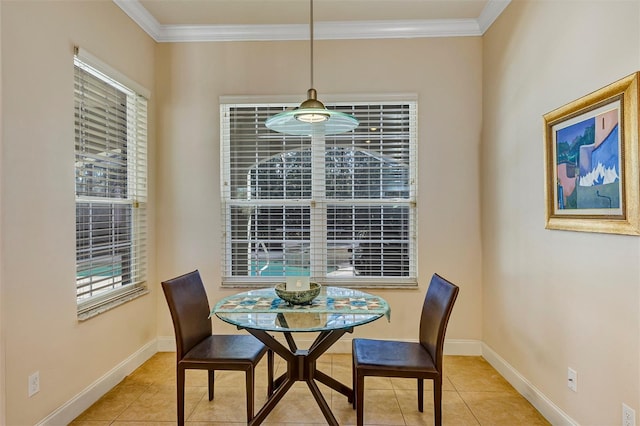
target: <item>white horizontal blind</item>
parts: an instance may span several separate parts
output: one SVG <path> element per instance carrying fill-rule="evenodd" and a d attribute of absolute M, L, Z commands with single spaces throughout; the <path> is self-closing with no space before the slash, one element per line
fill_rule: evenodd
<path fill-rule="evenodd" d="M 416 101 L 393 101 L 326 105 L 332 108 L 355 116 L 361 124 L 353 131 L 345 134 L 326 136 L 319 134 L 308 137 L 284 135 L 267 129 L 263 124 L 267 118 L 292 106 L 268 104 L 221 104 L 223 220 L 225 224 L 223 269 L 224 283 L 228 285 L 282 281 L 285 276 L 309 276 L 315 281 L 334 284 L 365 285 L 415 284 L 416 280 L 415 220 L 416 212 L 415 195 Z"/>
<path fill-rule="evenodd" d="M 79 316 L 101 307 L 145 290 L 147 255 L 146 247 L 147 219 L 147 99 L 87 64 L 77 57 L 74 59 L 75 71 L 74 95 L 75 99 L 76 236 L 76 281 Z"/>

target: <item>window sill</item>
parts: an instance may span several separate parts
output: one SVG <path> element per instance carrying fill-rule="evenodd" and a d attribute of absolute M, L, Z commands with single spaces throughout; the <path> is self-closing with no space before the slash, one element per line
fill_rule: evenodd
<path fill-rule="evenodd" d="M 149 293 L 149 290 L 145 287 L 140 286 L 127 293 L 118 296 L 116 299 L 97 304 L 78 311 L 78 320 L 83 321 L 87 320 L 103 313 L 123 304 L 145 295 Z"/>
<path fill-rule="evenodd" d="M 356 282 L 352 281 L 346 282 L 340 282 L 320 283 L 324 286 L 347 287 L 353 289 L 374 291 L 375 290 L 414 290 L 418 288 L 418 282 L 417 281 L 389 282 L 376 281 L 375 283 L 369 282 Z M 260 282 L 234 281 L 223 281 L 220 288 L 228 289 L 248 290 L 262 288 L 274 287 L 276 283 L 267 281 L 259 283 Z"/>

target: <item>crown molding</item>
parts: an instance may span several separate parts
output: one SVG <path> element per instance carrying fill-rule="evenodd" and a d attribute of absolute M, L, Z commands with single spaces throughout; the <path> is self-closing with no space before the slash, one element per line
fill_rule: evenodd
<path fill-rule="evenodd" d="M 509 4 L 512 0 L 490 0 L 485 7 L 478 18 L 478 22 L 480 29 L 481 33 L 484 34 L 498 17 L 505 9 Z"/>
<path fill-rule="evenodd" d="M 314 38 L 320 40 L 353 39 L 382 39 L 405 38 L 448 37 L 481 36 L 509 4 L 511 0 L 489 0 L 478 19 L 411 20 L 382 21 L 314 22 Z M 263 41 L 308 40 L 308 24 L 270 25 L 161 25 L 142 5 L 138 0 L 113 0 L 124 12 L 157 42 L 195 42 L 218 41 Z"/>
<path fill-rule="evenodd" d="M 158 41 L 161 36 L 162 28 L 160 24 L 142 5 L 138 0 L 112 0 L 117 5 L 139 26 L 149 35 L 155 40 Z"/>
<path fill-rule="evenodd" d="M 332 22 L 314 22 L 314 40 L 372 39 L 435 37 L 468 36 L 477 36 L 482 35 L 478 23 L 473 19 L 466 20 L 418 20 L 384 21 Z M 161 26 L 158 36 L 153 38 L 159 42 L 194 42 L 217 41 L 272 41 L 295 40 L 309 40 L 309 28 L 307 24 L 287 25 L 219 25 L 211 26 L 181 25 Z"/>

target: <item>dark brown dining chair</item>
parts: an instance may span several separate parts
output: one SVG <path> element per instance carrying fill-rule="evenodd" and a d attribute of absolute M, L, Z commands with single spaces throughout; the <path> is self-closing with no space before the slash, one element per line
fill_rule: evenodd
<path fill-rule="evenodd" d="M 267 352 L 268 356 L 268 395 L 273 392 L 273 352 L 253 336 L 247 335 L 213 335 L 209 305 L 205 289 L 198 270 L 163 282 L 162 287 L 167 300 L 173 323 L 176 340 L 177 376 L 177 415 L 178 425 L 184 425 L 184 411 L 185 371 L 191 369 L 208 370 L 208 390 L 209 402 L 214 398 L 214 370 L 225 370 L 246 371 L 246 401 L 247 423 L 253 418 L 254 408 L 254 397 L 255 367 Z"/>
<path fill-rule="evenodd" d="M 459 291 L 458 287 L 437 274 L 433 274 L 422 308 L 419 330 L 419 342 L 408 342 L 355 338 L 352 343 L 354 400 L 353 405 L 356 410 L 357 426 L 363 425 L 364 415 L 364 380 L 366 376 L 416 378 L 418 387 L 418 410 L 423 413 L 424 379 L 434 380 L 434 419 L 437 426 L 442 425 L 442 412 L 443 348 L 447 324 Z"/>

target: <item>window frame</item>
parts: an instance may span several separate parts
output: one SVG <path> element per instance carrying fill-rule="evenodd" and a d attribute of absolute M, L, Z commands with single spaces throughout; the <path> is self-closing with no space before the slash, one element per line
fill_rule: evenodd
<path fill-rule="evenodd" d="M 103 62 L 83 49 L 75 47 L 74 58 L 74 111 L 76 184 L 75 188 L 76 224 L 76 299 L 78 320 L 85 320 L 148 293 L 147 281 L 148 187 L 147 126 L 150 91 Z M 126 100 L 125 109 L 126 117 L 115 120 L 126 129 L 126 135 L 119 137 L 119 145 L 110 152 L 108 129 L 96 133 L 97 140 L 104 139 L 104 151 L 96 154 L 88 154 L 80 149 L 91 141 L 80 136 L 89 123 L 89 116 L 79 112 L 86 93 L 80 90 L 78 84 L 93 82 L 108 86 Z M 80 252 L 86 252 L 85 244 L 81 243 L 88 233 L 91 240 L 88 244 L 89 252 L 93 251 L 94 228 L 82 220 L 91 223 L 103 214 L 105 208 L 111 212 L 107 213 L 111 241 L 105 246 L 115 253 L 122 242 L 113 238 L 113 228 L 117 215 L 127 211 L 125 244 L 127 248 L 127 259 L 121 259 L 119 276 L 112 270 L 105 280 L 114 280 L 103 289 L 86 297 L 79 297 L 80 290 L 88 285 L 79 280 L 96 277 L 95 267 L 86 268 L 87 262 L 93 265 L 94 254 L 89 254 L 87 259 L 79 260 Z M 97 170 L 101 168 L 110 173 L 105 180 L 115 179 L 126 188 L 123 196 L 96 195 L 81 186 L 94 178 L 93 172 L 86 167 L 91 156 L 99 158 L 90 166 Z M 105 99 L 102 104 L 98 99 L 93 103 L 91 113 L 104 112 L 98 119 L 107 121 L 109 100 Z M 121 161 L 126 158 L 126 163 L 117 168 L 106 167 L 105 163 Z M 91 213 L 93 206 L 103 213 Z M 120 148 L 123 144 L 126 148 L 126 156 Z M 128 273 L 122 272 L 129 266 Z"/>
<path fill-rule="evenodd" d="M 413 288 L 417 287 L 418 267 L 417 240 L 417 164 L 417 114 L 418 106 L 416 94 L 391 94 L 393 95 L 351 96 L 347 97 L 335 96 L 323 99 L 327 107 L 334 107 L 344 112 L 353 106 L 406 104 L 409 108 L 410 127 L 409 132 L 409 197 L 401 199 L 372 199 L 368 201 L 348 199 L 334 199 L 325 197 L 317 199 L 315 193 L 311 200 L 302 200 L 302 206 L 307 202 L 320 205 L 319 210 L 325 209 L 323 218 L 326 224 L 326 205 L 342 206 L 353 206 L 361 203 L 375 206 L 401 204 L 408 207 L 411 215 L 407 240 L 409 256 L 409 276 L 402 276 L 330 277 L 326 274 L 313 277 L 313 266 L 311 266 L 312 279 L 327 285 L 346 286 L 361 288 Z M 222 228 L 222 287 L 263 287 L 283 280 L 285 276 L 273 277 L 234 276 L 232 267 L 231 228 L 231 218 L 230 207 L 244 204 L 253 206 L 260 205 L 283 205 L 282 200 L 271 200 L 259 202 L 232 199 L 229 186 L 231 169 L 230 161 L 231 149 L 230 122 L 229 113 L 232 108 L 243 107 L 257 107 L 294 108 L 299 105 L 289 97 L 245 97 L 223 96 L 220 100 L 220 115 L 221 131 L 220 140 Z M 300 201 L 290 200 L 288 205 L 294 205 Z M 323 242 L 325 255 L 328 244 Z M 325 173 L 322 167 L 318 173 Z M 301 136 L 290 136 L 297 139 Z"/>

